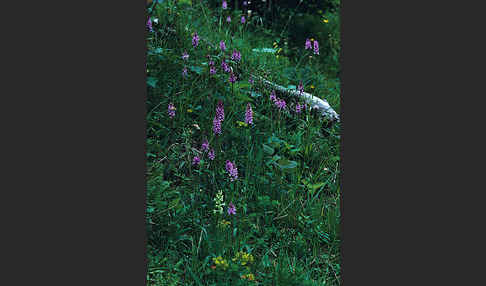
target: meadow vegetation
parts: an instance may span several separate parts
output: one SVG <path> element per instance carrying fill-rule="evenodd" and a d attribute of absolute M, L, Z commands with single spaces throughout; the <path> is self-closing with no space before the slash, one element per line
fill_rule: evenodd
<path fill-rule="evenodd" d="M 291 89 L 301 90 L 327 100 L 339 114 L 340 108 L 339 53 L 339 10 L 315 11 L 307 18 L 294 11 L 268 22 L 256 13 L 250 16 L 244 4 L 238 10 L 202 1 L 181 1 L 168 0 L 149 6 L 147 26 L 147 98 L 146 131 L 147 181 L 146 224 L 147 233 L 148 285 L 340 285 L 340 122 L 327 120 L 303 100 L 270 89 L 257 79 L 262 77 Z M 318 18 L 318 27 L 306 25 Z M 304 23 L 297 21 L 299 17 L 305 18 Z"/>

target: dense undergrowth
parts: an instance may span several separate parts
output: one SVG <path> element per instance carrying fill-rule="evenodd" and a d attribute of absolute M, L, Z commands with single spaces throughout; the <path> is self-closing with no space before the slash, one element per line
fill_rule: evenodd
<path fill-rule="evenodd" d="M 147 208 L 146 214 L 148 271 L 147 285 L 340 285 L 340 241 L 339 122 L 330 123 L 302 101 L 273 91 L 259 82 L 258 75 L 292 89 L 298 88 L 301 82 L 304 90 L 326 100 L 339 113 L 339 81 L 335 67 L 331 70 L 319 57 L 333 52 L 322 50 L 328 46 L 322 42 L 318 55 L 312 43 L 310 50 L 305 48 L 305 42 L 299 43 L 293 52 L 287 52 L 281 47 L 286 39 L 279 38 L 281 31 L 269 34 L 250 19 L 241 20 L 241 12 L 227 9 L 211 9 L 203 2 L 185 2 L 164 1 L 151 12 L 151 24 L 147 37 Z"/>

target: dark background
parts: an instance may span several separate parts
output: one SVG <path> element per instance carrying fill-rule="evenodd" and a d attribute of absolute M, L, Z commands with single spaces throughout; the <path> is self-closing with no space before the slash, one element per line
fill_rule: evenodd
<path fill-rule="evenodd" d="M 2 96 L 10 102 L 3 105 L 4 163 L 2 194 L 10 199 L 2 199 L 4 251 L 1 256 L 9 262 L 3 266 L 2 278 L 10 280 L 8 285 L 36 284 L 61 285 L 144 285 L 146 276 L 145 251 L 145 96 L 145 1 L 83 1 L 74 2 L 14 2 L 15 7 L 1 9 L 11 15 L 4 41 L 5 54 Z M 483 96 L 471 83 L 481 82 L 482 72 L 473 72 L 468 65 L 481 67 L 481 62 L 471 56 L 473 51 L 480 52 L 484 49 L 479 42 L 464 44 L 470 28 L 485 27 L 476 21 L 482 16 L 470 14 L 481 9 L 458 13 L 459 6 L 442 3 L 440 7 L 422 2 L 389 2 L 343 1 L 341 10 L 342 148 L 342 232 L 343 248 L 342 273 L 344 285 L 437 285 L 439 279 L 450 285 L 480 285 L 485 283 L 473 283 L 471 273 L 483 264 L 468 264 L 467 253 L 480 258 L 480 252 L 472 248 L 472 241 L 483 242 L 477 232 L 482 224 L 474 225 L 472 220 L 481 200 L 471 199 L 468 190 L 480 194 L 485 187 L 471 183 L 471 176 L 482 172 L 482 167 L 468 167 L 467 158 L 479 162 L 481 157 L 470 152 L 474 146 L 483 147 L 483 142 L 470 137 L 482 131 L 469 126 L 479 119 L 482 105 L 472 103 L 466 95 Z M 480 39 L 480 31 L 472 39 Z"/>

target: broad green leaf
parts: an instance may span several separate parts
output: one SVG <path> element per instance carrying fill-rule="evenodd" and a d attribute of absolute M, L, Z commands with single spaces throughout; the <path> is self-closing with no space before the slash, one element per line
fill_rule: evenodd
<path fill-rule="evenodd" d="M 265 53 L 274 53 L 278 50 L 271 48 L 255 48 L 251 50 L 254 52 Z"/>
<path fill-rule="evenodd" d="M 156 84 L 158 81 L 159 80 L 153 77 L 147 77 L 147 84 L 153 88 L 157 87 L 156 86 Z"/>
<path fill-rule="evenodd" d="M 276 162 L 277 166 L 278 166 L 282 169 L 292 169 L 298 166 L 298 163 L 296 161 L 292 161 L 287 159 L 281 159 Z"/>
<path fill-rule="evenodd" d="M 265 153 L 269 155 L 273 155 L 274 151 L 274 148 L 271 147 L 265 144 L 263 144 L 263 149 Z"/>
<path fill-rule="evenodd" d="M 196 74 L 201 74 L 203 72 L 203 68 L 195 66 L 191 66 L 188 68 L 192 71 L 198 73 Z"/>

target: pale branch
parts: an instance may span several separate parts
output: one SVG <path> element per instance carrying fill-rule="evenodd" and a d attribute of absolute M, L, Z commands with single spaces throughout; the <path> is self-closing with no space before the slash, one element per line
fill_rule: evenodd
<path fill-rule="evenodd" d="M 334 121 L 340 121 L 339 113 L 338 115 L 325 99 L 321 99 L 308 93 L 304 92 L 300 93 L 299 91 L 293 89 L 289 89 L 269 81 L 259 76 L 251 75 L 258 79 L 265 85 L 273 88 L 282 93 L 285 93 L 294 96 L 303 98 L 306 102 L 310 104 L 312 109 L 317 109 L 321 112 L 322 116 L 324 116 Z"/>

